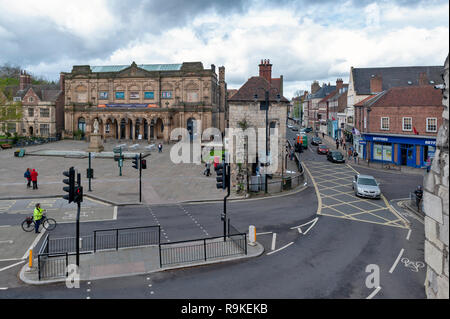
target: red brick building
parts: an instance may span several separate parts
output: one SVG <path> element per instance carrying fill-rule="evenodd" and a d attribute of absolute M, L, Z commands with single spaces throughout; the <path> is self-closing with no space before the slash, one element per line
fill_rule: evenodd
<path fill-rule="evenodd" d="M 433 157 L 435 151 L 437 130 L 442 123 L 442 90 L 435 89 L 433 85 L 425 85 L 402 87 L 395 87 L 385 91 L 381 91 L 381 85 L 373 84 L 373 94 L 361 101 L 355 104 L 355 127 L 362 137 L 360 144 L 363 148 L 363 156 L 364 160 L 387 162 L 399 165 L 405 165 L 415 167 L 425 167 L 428 157 Z M 374 79 L 375 83 L 383 79 Z"/>

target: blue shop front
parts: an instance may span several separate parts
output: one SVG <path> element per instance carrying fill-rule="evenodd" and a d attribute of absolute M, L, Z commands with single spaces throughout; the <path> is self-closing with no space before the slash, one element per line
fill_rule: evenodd
<path fill-rule="evenodd" d="M 372 162 L 392 163 L 398 165 L 414 167 L 418 168 L 425 167 L 428 158 L 433 159 L 436 148 L 436 137 L 424 136 L 418 136 L 386 135 L 378 134 L 362 133 L 362 137 L 359 143 L 363 150 L 363 158 Z"/>

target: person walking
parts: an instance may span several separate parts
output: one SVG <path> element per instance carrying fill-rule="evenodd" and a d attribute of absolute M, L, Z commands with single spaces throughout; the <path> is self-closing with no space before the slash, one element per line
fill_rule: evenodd
<path fill-rule="evenodd" d="M 158 148 L 158 152 L 161 153 L 162 151 L 162 145 L 163 144 L 159 143 Z"/>
<path fill-rule="evenodd" d="M 355 164 L 357 164 L 357 160 L 358 154 L 356 150 L 354 150 L 353 155 Z"/>
<path fill-rule="evenodd" d="M 427 174 L 428 172 L 429 174 L 431 167 L 431 159 L 432 158 L 428 157 L 426 163 Z"/>
<path fill-rule="evenodd" d="M 325 135 L 323 131 L 322 133 L 322 139 L 324 139 L 324 135 Z"/>
<path fill-rule="evenodd" d="M 204 175 L 209 176 L 210 176 L 211 163 L 210 162 L 206 162 L 205 167 Z"/>
<path fill-rule="evenodd" d="M 40 233 L 39 231 L 39 227 L 42 220 L 44 210 L 40 207 L 40 203 L 37 203 L 35 207 L 33 217 L 35 224 L 35 233 Z"/>
<path fill-rule="evenodd" d="M 37 180 L 38 172 L 34 169 L 33 168 L 30 174 L 31 180 L 33 184 L 33 189 L 38 189 L 37 182 Z"/>
<path fill-rule="evenodd" d="M 27 188 L 30 188 L 31 186 L 31 173 L 29 168 L 27 168 L 26 172 L 24 174 L 24 178 L 28 179 L 27 180 Z"/>
<path fill-rule="evenodd" d="M 339 149 L 339 141 L 337 137 L 335 141 L 336 143 L 336 149 Z"/>
<path fill-rule="evenodd" d="M 423 195 L 423 193 L 422 186 L 419 185 L 414 192 L 416 199 L 416 204 L 419 212 L 421 211 L 420 207 L 420 203 L 422 199 Z"/>

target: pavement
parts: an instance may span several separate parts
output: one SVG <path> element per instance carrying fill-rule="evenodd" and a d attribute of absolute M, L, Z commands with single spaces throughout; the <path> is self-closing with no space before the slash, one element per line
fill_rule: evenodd
<path fill-rule="evenodd" d="M 398 172 L 402 174 L 424 175 L 426 171 L 425 169 L 405 166 L 389 165 L 387 166 L 377 162 L 369 162 L 361 158 L 357 158 L 356 164 L 353 157 L 348 161 L 348 165 L 349 164 L 356 167 L 360 167 L 376 169 L 386 171 L 394 172 Z M 344 150 L 340 145 L 339 149 L 336 148 L 336 144 L 334 139 L 326 135 L 322 139 L 322 135 L 323 134 L 319 133 L 319 137 L 321 138 L 323 143 L 327 145 L 332 150 L 337 150 L 344 154 L 345 157 L 348 158 L 347 153 L 349 145 L 346 146 L 348 147 Z M 310 133 L 311 139 L 314 134 Z"/>
<path fill-rule="evenodd" d="M 0 161 L 5 164 L 0 167 L 0 176 L 2 176 L 2 182 L 0 186 L 0 199 L 37 198 L 48 196 L 59 196 L 63 194 L 62 173 L 72 166 L 80 172 L 85 195 L 116 205 L 135 204 L 139 203 L 139 171 L 133 168 L 130 159 L 125 159 L 122 170 L 122 176 L 119 176 L 118 162 L 110 158 L 93 158 L 90 165 L 94 170 L 94 178 L 91 182 L 92 193 L 88 189 L 88 180 L 85 175 L 88 167 L 88 158 L 84 158 L 45 156 L 30 156 L 26 153 L 42 151 L 85 151 L 88 147 L 88 143 L 84 141 L 65 140 L 52 143 L 22 147 L 27 151 L 23 158 L 14 157 L 14 149 L 0 151 Z M 162 153 L 152 150 L 147 158 L 147 169 L 142 170 L 142 199 L 144 204 L 170 204 L 188 201 L 209 200 L 223 200 L 223 192 L 216 189 L 216 181 L 214 172 L 210 177 L 203 175 L 204 166 L 200 164 L 182 163 L 174 165 L 170 159 L 170 149 L 172 145 L 165 144 Z M 23 174 L 27 168 L 34 168 L 39 172 L 37 190 L 27 188 Z M 112 141 L 104 144 L 105 152 L 111 152 L 114 147 L 124 142 Z M 147 152 L 147 142 L 140 142 L 139 147 L 129 152 Z M 242 198 L 238 195 L 232 194 L 229 199 Z M 128 141 L 128 146 L 134 143 Z"/>
<path fill-rule="evenodd" d="M 170 265 L 161 267 L 160 262 L 160 251 L 158 245 L 141 247 L 120 249 L 116 251 L 102 251 L 89 254 L 84 254 L 80 255 L 80 264 L 79 279 L 83 281 L 132 276 L 152 273 L 176 269 L 240 260 L 259 256 L 264 253 L 264 247 L 256 241 L 254 246 L 248 244 L 246 255 L 242 254 L 199 261 L 182 263 L 175 263 Z M 22 267 L 19 275 L 21 280 L 27 284 L 34 285 L 43 285 L 66 281 L 66 277 L 58 278 L 47 280 L 39 280 L 38 270 L 35 265 L 30 269 L 28 263 Z M 184 246 L 189 248 L 185 251 L 193 249 L 192 243 L 181 243 L 177 245 L 177 249 L 183 249 Z M 75 264 L 75 256 L 70 256 L 69 260 L 69 264 Z M 227 243 L 232 246 L 235 245 L 232 240 L 228 239 Z M 58 263 L 63 265 L 65 257 L 62 257 Z M 37 265 L 38 260 L 35 259 L 32 264 Z M 217 241 L 219 245 L 222 239 L 218 237 Z M 56 267 L 54 261 L 50 267 Z M 64 267 L 61 267 L 62 273 L 64 273 Z"/>

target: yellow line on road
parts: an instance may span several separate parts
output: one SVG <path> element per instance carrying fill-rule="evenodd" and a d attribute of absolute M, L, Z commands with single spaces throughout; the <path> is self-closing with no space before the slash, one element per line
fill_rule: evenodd
<path fill-rule="evenodd" d="M 404 226 L 404 227 L 401 228 L 411 229 L 410 228 L 408 224 L 404 219 L 404 218 L 397 213 L 392 207 L 387 200 L 383 194 L 381 194 L 381 197 L 385 203 L 387 207 L 391 212 L 392 213 L 401 220 Z M 346 164 L 347 166 L 358 174 L 360 173 L 357 171 L 352 167 L 350 165 Z"/>

